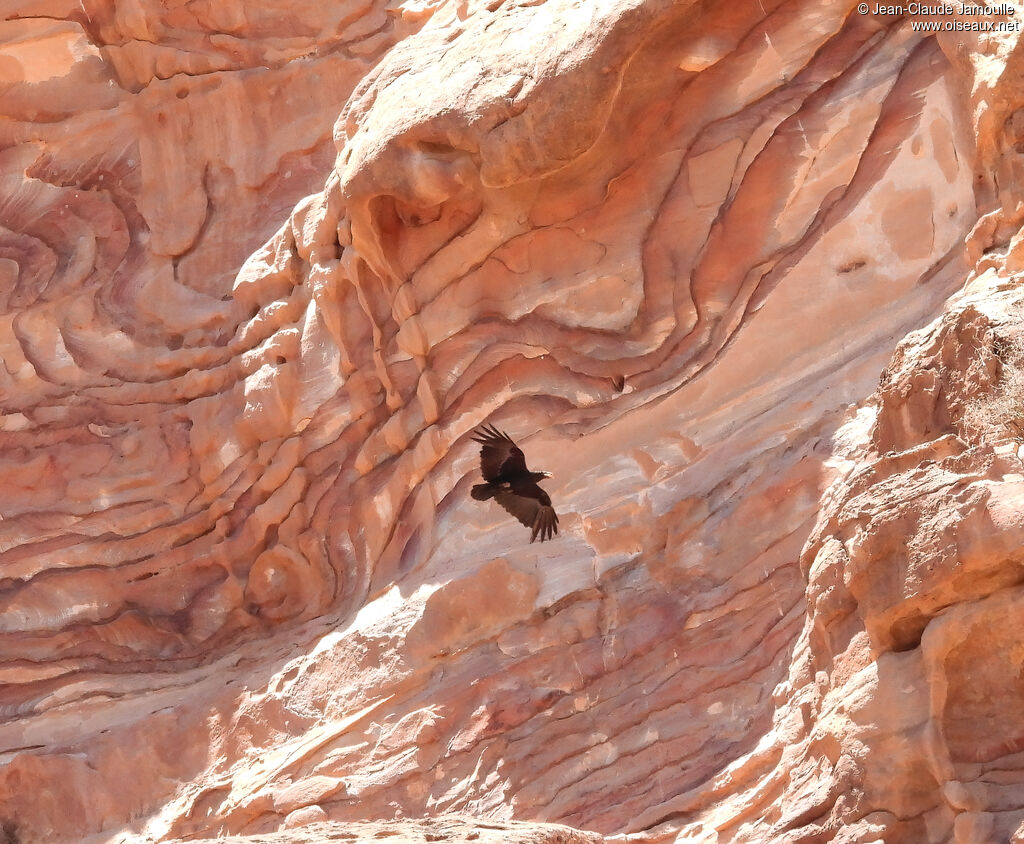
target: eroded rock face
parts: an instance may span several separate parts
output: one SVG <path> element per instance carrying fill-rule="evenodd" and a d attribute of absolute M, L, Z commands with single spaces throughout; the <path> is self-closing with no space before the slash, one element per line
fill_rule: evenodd
<path fill-rule="evenodd" d="M 605 840 L 599 835 L 554 824 L 483 820 L 447 815 L 440 818 L 349 823 L 345 824 L 314 822 L 295 825 L 277 832 L 255 836 L 225 836 L 212 839 L 226 844 L 309 844 L 313 842 L 348 842 L 385 840 L 393 844 L 426 844 L 430 842 L 476 842 L 480 844 L 600 844 Z M 315 811 L 311 809 L 312 817 L 323 816 L 323 810 Z"/>
<path fill-rule="evenodd" d="M 1000 619 L 1018 607 L 1021 468 L 1003 420 L 975 409 L 998 396 L 1018 327 L 1022 102 L 1018 34 L 924 37 L 901 20 L 830 3 L 696 4 L 667 2 L 409 3 L 316 6 L 28 4 L 7 27 L 2 255 L 3 332 L 2 651 L 0 814 L 22 840 L 160 840 L 274 833 L 329 821 L 323 836 L 350 834 L 360 822 L 448 815 L 558 823 L 638 840 L 985 840 L 1015 831 L 1019 729 L 1011 714 L 1018 638 Z M 497 506 L 468 499 L 477 471 L 471 432 L 486 420 L 510 431 L 550 480 L 562 533 L 536 545 Z"/>

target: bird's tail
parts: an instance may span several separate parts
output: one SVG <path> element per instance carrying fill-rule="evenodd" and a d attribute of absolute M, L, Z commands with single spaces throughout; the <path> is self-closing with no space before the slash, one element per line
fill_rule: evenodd
<path fill-rule="evenodd" d="M 496 491 L 495 486 L 489 483 L 480 484 L 474 485 L 471 490 L 471 495 L 473 499 L 481 501 L 487 500 L 493 497 Z"/>

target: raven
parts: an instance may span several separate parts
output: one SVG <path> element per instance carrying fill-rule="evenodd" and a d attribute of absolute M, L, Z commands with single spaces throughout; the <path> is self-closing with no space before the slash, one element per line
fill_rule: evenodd
<path fill-rule="evenodd" d="M 558 530 L 558 519 L 547 493 L 537 485 L 537 481 L 551 476 L 549 472 L 532 472 L 527 469 L 524 454 L 507 434 L 485 424 L 474 436 L 473 440 L 481 444 L 480 461 L 482 474 L 486 483 L 473 485 L 471 496 L 476 500 L 483 501 L 492 498 L 525 526 L 531 529 L 531 543 L 539 537 L 542 542 L 551 538 Z"/>

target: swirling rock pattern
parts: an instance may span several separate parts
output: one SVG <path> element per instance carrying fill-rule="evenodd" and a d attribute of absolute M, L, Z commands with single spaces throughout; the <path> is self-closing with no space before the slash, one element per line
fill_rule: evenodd
<path fill-rule="evenodd" d="M 980 840 L 1016 829 L 1019 724 L 983 731 L 1011 705 L 1019 638 L 996 620 L 1017 607 L 1017 460 L 1004 436 L 964 424 L 965 407 L 998 385 L 1000 325 L 1011 323 L 1020 254 L 1022 137 L 1019 33 L 925 36 L 897 17 L 858 14 L 849 2 L 694 3 L 663 0 L 425 2 L 112 4 L 25 3 L 5 26 L 0 278 L 3 406 L 0 498 L 1 818 L 21 841 L 192 840 L 225 834 L 347 836 L 363 822 L 449 815 L 556 822 L 592 832 L 523 831 L 526 840 L 868 841 L 894 835 Z M 562 525 L 556 541 L 529 546 L 519 524 L 467 498 L 477 470 L 471 431 L 486 420 L 510 431 L 545 470 Z M 978 693 L 970 667 L 982 661 L 993 698 Z"/>

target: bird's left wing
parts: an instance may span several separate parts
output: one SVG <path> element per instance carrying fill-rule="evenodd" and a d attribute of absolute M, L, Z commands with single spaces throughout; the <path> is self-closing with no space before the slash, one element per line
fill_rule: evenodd
<path fill-rule="evenodd" d="M 507 434 L 498 430 L 492 426 L 484 426 L 473 435 L 473 440 L 481 444 L 481 472 L 485 480 L 493 482 L 501 475 L 525 473 L 527 469 L 524 454 Z"/>

